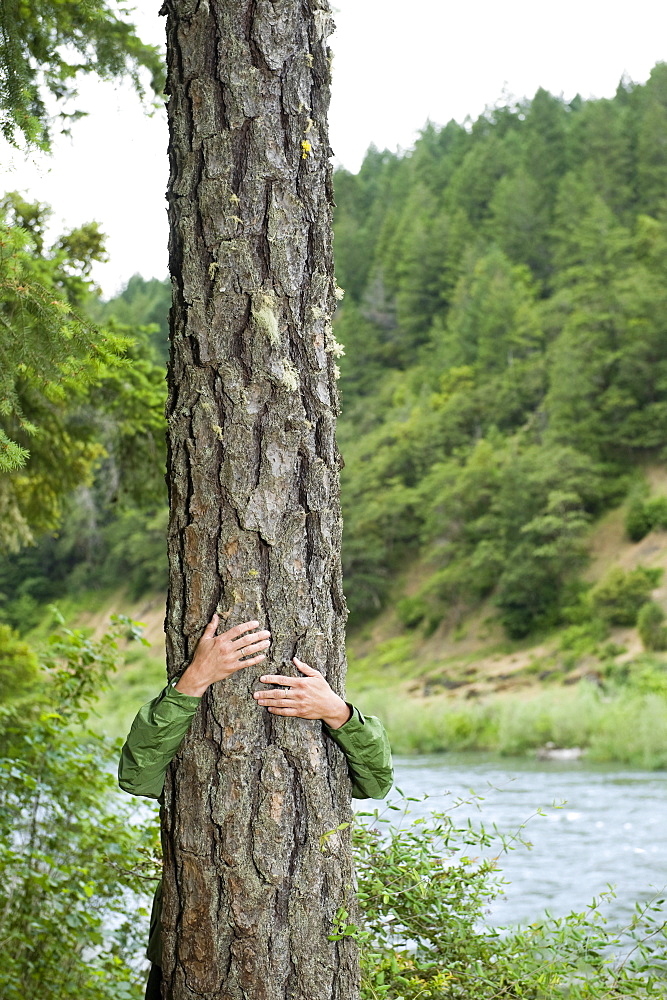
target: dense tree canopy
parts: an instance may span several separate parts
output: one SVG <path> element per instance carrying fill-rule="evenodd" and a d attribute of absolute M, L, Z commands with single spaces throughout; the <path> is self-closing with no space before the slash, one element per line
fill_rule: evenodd
<path fill-rule="evenodd" d="M 3 514 L 3 540 L 6 546 L 32 539 L 32 532 L 57 527 L 60 500 L 88 477 L 93 462 L 100 453 L 85 422 L 76 417 L 90 386 L 107 370 L 121 362 L 127 342 L 114 334 L 99 332 L 82 313 L 82 301 L 89 289 L 86 277 L 91 261 L 103 255 L 102 238 L 94 225 L 63 235 L 53 247 L 46 248 L 43 241 L 44 207 L 27 205 L 16 196 L 4 198 L 5 220 L 0 226 L 0 470 L 5 474 L 0 481 L 0 504 Z"/>
<path fill-rule="evenodd" d="M 492 109 L 467 126 L 426 127 L 412 152 L 401 156 L 371 149 L 358 175 L 337 172 L 337 270 L 347 294 L 337 319 L 337 336 L 347 350 L 341 362 L 344 411 L 340 434 L 347 465 L 343 478 L 347 591 L 353 615 L 379 608 L 390 593 L 399 598 L 393 578 L 407 557 L 422 561 L 422 589 L 404 604 L 406 620 L 436 624 L 491 593 L 508 630 L 516 636 L 559 619 L 566 582 L 581 564 L 583 531 L 599 511 L 626 488 L 624 476 L 632 467 L 660 456 L 667 431 L 667 332 L 663 299 L 667 271 L 665 201 L 667 162 L 657 135 L 667 107 L 667 66 L 658 65 L 645 87 L 622 82 L 614 100 L 566 103 L 540 89 L 532 101 Z"/>
<path fill-rule="evenodd" d="M 95 478 L 95 531 L 99 525 L 100 507 L 127 498 L 136 504 L 159 503 L 163 498 L 163 424 L 164 374 L 153 342 L 155 327 L 123 326 L 112 320 L 102 329 L 88 318 L 93 290 L 89 277 L 92 261 L 105 258 L 103 238 L 93 223 L 60 236 L 51 247 L 44 243 L 44 229 L 50 211 L 43 205 L 26 203 L 19 195 L 6 195 L 0 206 L 4 214 L 0 227 L 0 472 L 1 548 L 12 550 L 61 525 L 63 507 L 77 490 L 88 493 L 84 506 L 90 511 L 90 491 Z"/>

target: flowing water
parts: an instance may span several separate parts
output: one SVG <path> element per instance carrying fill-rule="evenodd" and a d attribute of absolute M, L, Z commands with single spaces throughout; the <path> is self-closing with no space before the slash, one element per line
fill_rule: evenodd
<path fill-rule="evenodd" d="M 636 902 L 647 900 L 662 892 L 667 882 L 667 774 L 610 765 L 501 758 L 491 755 L 450 753 L 445 755 L 405 757 L 395 759 L 396 785 L 406 796 L 429 796 L 428 800 L 409 803 L 412 818 L 436 809 L 447 811 L 457 798 L 469 799 L 471 790 L 484 798 L 479 811 L 473 803 L 457 807 L 455 817 L 464 821 L 470 816 L 473 823 L 496 824 L 501 832 L 510 834 L 528 820 L 524 835 L 533 844 L 532 849 L 520 846 L 501 857 L 499 864 L 508 883 L 502 896 L 491 905 L 489 920 L 499 925 L 535 920 L 547 909 L 556 917 L 585 907 L 611 883 L 617 894 L 604 910 L 614 926 L 627 923 Z M 534 815 L 539 808 L 545 815 Z"/>

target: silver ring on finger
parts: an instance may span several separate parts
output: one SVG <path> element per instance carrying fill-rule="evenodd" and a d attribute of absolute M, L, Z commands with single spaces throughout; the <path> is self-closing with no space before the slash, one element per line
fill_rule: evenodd
<path fill-rule="evenodd" d="M 241 659 L 244 655 L 245 657 L 246 652 L 245 648 L 241 648 L 239 652 L 240 652 L 240 657 Z"/>

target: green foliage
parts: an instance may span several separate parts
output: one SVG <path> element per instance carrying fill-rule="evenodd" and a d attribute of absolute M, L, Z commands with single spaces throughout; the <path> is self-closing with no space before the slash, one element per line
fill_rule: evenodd
<path fill-rule="evenodd" d="M 625 525 L 626 532 L 631 541 L 637 542 L 641 540 L 651 531 L 656 529 L 667 530 L 667 497 L 658 496 L 653 498 L 643 500 L 635 499 L 628 509 Z"/>
<path fill-rule="evenodd" d="M 11 607 L 5 608 L 4 619 L 22 629 L 38 611 L 39 601 L 58 599 L 66 586 L 105 586 L 104 567 L 112 549 L 114 570 L 135 586 L 140 572 L 148 585 L 164 585 L 164 555 L 155 546 L 137 547 L 140 521 L 145 525 L 145 538 L 152 540 L 156 529 L 149 527 L 165 500 L 164 373 L 153 326 L 123 327 L 110 316 L 103 331 L 85 319 L 85 308 L 91 297 L 90 266 L 103 255 L 103 241 L 95 226 L 87 226 L 59 238 L 51 248 L 44 245 L 44 231 L 49 212 L 45 205 L 27 203 L 17 195 L 8 195 L 2 203 L 9 221 L 0 234 L 0 468 L 0 509 L 3 513 L 0 547 L 12 552 L 33 541 L 39 550 L 26 560 L 24 554 L 0 561 L 0 587 Z M 126 561 L 114 523 L 133 510 L 134 535 L 125 543 Z M 163 283 L 155 282 L 146 301 L 154 311 L 165 306 Z M 59 538 L 42 534 L 59 528 L 65 516 L 67 520 Z"/>
<path fill-rule="evenodd" d="M 7 625 L 0 625 L 0 704 L 19 698 L 25 699 L 34 695 L 34 690 L 39 671 L 37 658 L 32 648 L 25 642 Z"/>
<path fill-rule="evenodd" d="M 646 650 L 657 651 L 667 650 L 667 629 L 664 625 L 665 614 L 662 608 L 655 601 L 649 601 L 640 608 L 637 620 L 637 625 L 640 637 Z"/>
<path fill-rule="evenodd" d="M 102 582 L 109 587 L 115 580 L 123 579 L 129 588 L 130 596 L 135 598 L 146 592 L 166 593 L 168 575 L 166 545 L 168 509 L 163 507 L 156 510 L 145 511 L 129 509 L 110 524 L 106 537 L 108 544 L 108 555 L 102 567 Z"/>
<path fill-rule="evenodd" d="M 534 302 L 535 295 L 529 269 L 524 266 L 512 265 L 499 248 L 493 247 L 483 256 L 469 259 L 454 291 L 441 350 L 445 368 L 476 364 L 484 371 L 502 370 L 540 348 L 542 339 L 539 319 Z"/>
<path fill-rule="evenodd" d="M 43 206 L 30 206 L 17 197 L 5 198 L 5 211 L 16 221 L 30 222 L 34 235 L 16 225 L 0 224 L 0 508 L 2 515 L 1 547 L 13 548 L 32 539 L 35 533 L 56 527 L 60 517 L 63 497 L 90 478 L 93 465 L 103 452 L 87 421 L 80 420 L 80 411 L 92 385 L 121 364 L 129 341 L 118 334 L 99 331 L 82 315 L 81 300 L 90 287 L 86 275 L 92 259 L 100 258 L 102 243 L 96 229 L 78 230 L 63 237 L 50 251 L 43 248 L 41 229 L 45 215 Z"/>
<path fill-rule="evenodd" d="M 403 815 L 400 824 L 389 826 L 377 812 L 356 823 L 354 833 L 359 889 L 360 923 L 353 923 L 347 908 L 341 909 L 334 940 L 346 935 L 356 937 L 361 947 L 363 1000 L 445 1000 L 515 998 L 530 1000 L 608 1000 L 619 998 L 663 996 L 666 925 L 657 899 L 637 906 L 631 923 L 623 930 L 607 928 L 602 897 L 593 901 L 587 910 L 556 919 L 548 914 L 524 928 L 499 930 L 484 925 L 484 909 L 500 892 L 498 859 L 519 844 L 527 845 L 523 827 L 508 837 L 470 821 L 456 821 L 456 809 L 465 803 L 457 800 L 447 811 L 410 821 Z M 624 956 L 612 957 L 623 941 Z"/>
<path fill-rule="evenodd" d="M 142 42 L 125 16 L 128 12 L 102 0 L 3 0 L 0 9 L 0 128 L 7 142 L 16 143 L 18 134 L 27 144 L 49 149 L 51 123 L 46 105 L 47 95 L 66 107 L 77 96 L 76 85 L 79 74 L 94 73 L 105 80 L 129 76 L 140 96 L 144 93 L 139 71 L 143 67 L 151 72 L 153 90 L 160 93 L 165 79 L 160 50 Z M 61 118 L 73 120 L 81 116 L 84 111 L 61 112 Z"/>
<path fill-rule="evenodd" d="M 63 628 L 50 638 L 42 663 L 40 695 L 29 706 L 17 702 L 4 707 L 0 716 L 0 897 L 0 936 L 6 945 L 0 970 L 0 994 L 8 1000 L 37 996 L 50 1000 L 84 996 L 95 1000 L 140 1000 L 142 974 L 133 966 L 146 934 L 146 878 L 149 886 L 156 869 L 150 857 L 155 848 L 154 836 L 142 830 L 117 792 L 111 766 L 119 749 L 88 729 L 89 707 L 118 661 L 120 639 L 136 634 L 135 624 L 118 618 L 98 644 L 77 631 Z M 131 918 L 128 913 L 129 892 L 136 894 Z"/>
<path fill-rule="evenodd" d="M 634 465 L 659 460 L 667 433 L 667 367 L 662 318 L 666 313 L 667 228 L 657 197 L 663 157 L 647 124 L 664 115 L 667 71 L 659 65 L 645 87 L 622 83 L 614 100 L 566 103 L 540 90 L 532 101 L 489 109 L 466 131 L 452 122 L 441 130 L 428 125 L 412 152 L 400 157 L 371 150 L 358 176 L 337 174 L 337 269 L 349 291 L 335 324 L 347 352 L 341 363 L 343 402 L 340 439 L 347 465 L 342 477 L 346 590 L 354 624 L 393 600 L 405 625 L 426 630 L 492 596 L 508 633 L 515 638 L 560 623 L 567 589 L 583 564 L 586 526 L 610 504 L 622 500 Z M 418 560 L 425 572 L 421 588 L 407 600 L 394 579 L 407 560 Z M 665 512 L 649 500 L 649 521 L 659 527 Z M 646 517 L 634 506 L 634 537 L 646 529 Z M 638 214 L 637 190 L 645 192 Z"/>
<path fill-rule="evenodd" d="M 404 597 L 396 603 L 396 612 L 398 617 L 402 624 L 409 628 L 414 628 L 422 622 L 428 611 L 428 606 L 426 602 L 422 597 Z"/>
<path fill-rule="evenodd" d="M 560 330 L 552 349 L 552 385 L 545 404 L 550 414 L 550 433 L 556 440 L 577 441 L 581 450 L 598 457 L 615 458 L 661 447 L 667 409 L 660 389 L 666 373 L 661 356 L 664 329 L 656 318 L 664 308 L 664 274 L 666 261 L 662 241 L 662 227 L 649 220 L 648 253 L 644 249 L 646 227 L 643 218 L 637 219 L 634 233 L 621 226 L 601 199 L 597 197 L 570 237 L 569 264 L 559 275 L 560 288 L 549 304 Z"/>
<path fill-rule="evenodd" d="M 156 360 L 166 366 L 168 351 L 169 313 L 171 302 L 171 283 L 169 279 L 162 281 L 155 279 L 145 280 L 139 275 L 134 275 L 128 282 L 125 288 L 114 298 L 106 302 L 95 301 L 89 306 L 92 317 L 100 324 L 107 324 L 111 321 L 115 321 L 122 326 L 134 330 L 141 328 L 145 329 Z"/>
<path fill-rule="evenodd" d="M 441 600 L 480 598 L 494 590 L 503 623 L 511 637 L 524 637 L 532 628 L 550 626 L 558 620 L 563 590 L 569 575 L 584 562 L 583 532 L 597 506 L 603 471 L 571 449 L 504 448 L 491 441 L 480 441 L 462 468 L 457 462 L 435 467 L 422 486 L 428 502 L 424 533 L 441 551 L 448 564 L 438 577 Z M 447 531 L 445 544 L 436 542 Z"/>
<path fill-rule="evenodd" d="M 652 590 L 657 586 L 662 575 L 662 570 L 640 567 L 626 573 L 620 568 L 615 568 L 591 591 L 591 602 L 595 613 L 610 624 L 619 625 L 636 625 L 640 608 L 648 599 Z"/>
<path fill-rule="evenodd" d="M 0 345 L 2 363 L 0 387 L 1 409 L 4 427 L 0 454 L 1 470 L 6 471 L 25 466 L 28 450 L 9 437 L 8 431 L 13 427 L 15 436 L 33 437 L 38 435 L 38 427 L 25 413 L 23 396 L 37 395 L 43 409 L 60 404 L 71 394 L 96 379 L 105 365 L 116 363 L 124 345 L 120 339 L 99 334 L 76 310 L 63 294 L 64 275 L 63 266 L 72 259 L 58 252 L 47 258 L 37 255 L 29 233 L 15 226 L 3 225 L 0 229 L 0 323 L 2 330 Z"/>
<path fill-rule="evenodd" d="M 625 527 L 626 533 L 629 539 L 634 542 L 640 542 L 652 529 L 652 525 L 647 513 L 645 503 L 639 499 L 635 499 L 628 508 L 625 521 Z"/>
<path fill-rule="evenodd" d="M 609 629 L 608 622 L 591 616 L 589 601 L 584 601 L 581 606 L 586 616 L 585 620 L 578 624 L 573 624 L 561 631 L 559 635 L 559 649 L 567 654 L 572 663 L 576 663 L 585 655 L 596 651 L 607 636 Z"/>
<path fill-rule="evenodd" d="M 663 531 L 667 530 L 667 497 L 651 497 L 644 505 L 644 513 L 652 531 L 659 527 Z"/>
<path fill-rule="evenodd" d="M 77 503 L 68 511 L 63 529 L 57 537 L 45 536 L 34 546 L 28 547 L 10 558 L 0 559 L 0 618 L 22 634 L 29 632 L 42 620 L 45 606 L 66 594 L 70 596 L 104 594 L 124 587 L 131 600 L 146 592 L 165 592 L 167 580 L 166 531 L 168 512 L 166 507 L 149 507 L 142 509 L 114 504 L 101 508 L 99 522 L 95 495 L 89 491 L 76 497 Z"/>

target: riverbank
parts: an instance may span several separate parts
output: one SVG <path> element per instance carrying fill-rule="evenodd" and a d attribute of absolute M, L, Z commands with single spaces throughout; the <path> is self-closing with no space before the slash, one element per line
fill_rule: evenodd
<path fill-rule="evenodd" d="M 355 694 L 353 684 L 350 695 L 366 713 L 378 715 L 386 725 L 394 751 L 399 754 L 426 754 L 467 750 L 490 751 L 505 756 L 533 756 L 549 743 L 559 748 L 580 748 L 585 759 L 595 762 L 616 762 L 653 770 L 667 768 L 667 699 L 658 693 L 643 693 L 621 688 L 607 695 L 592 684 L 584 683 L 576 689 L 539 691 L 525 695 L 496 695 L 482 702 L 436 696 L 431 698 L 409 699 L 392 689 L 368 688 Z"/>
<path fill-rule="evenodd" d="M 667 769 L 667 696 L 660 690 L 664 671 L 647 660 L 635 670 L 634 677 L 622 684 L 609 679 L 582 679 L 572 685 L 536 683 L 472 698 L 467 693 L 420 685 L 419 692 L 409 693 L 405 688 L 413 685 L 389 680 L 382 686 L 357 671 L 353 660 L 348 679 L 348 697 L 367 714 L 379 715 L 386 727 L 396 754 L 429 754 L 463 750 L 491 751 L 504 756 L 533 756 L 549 743 L 558 748 L 579 748 L 590 762 L 615 762 L 653 770 Z M 138 707 L 153 696 L 165 682 L 164 661 L 159 648 L 133 645 L 126 652 L 126 663 L 99 700 L 96 726 L 110 736 L 124 736 Z"/>

